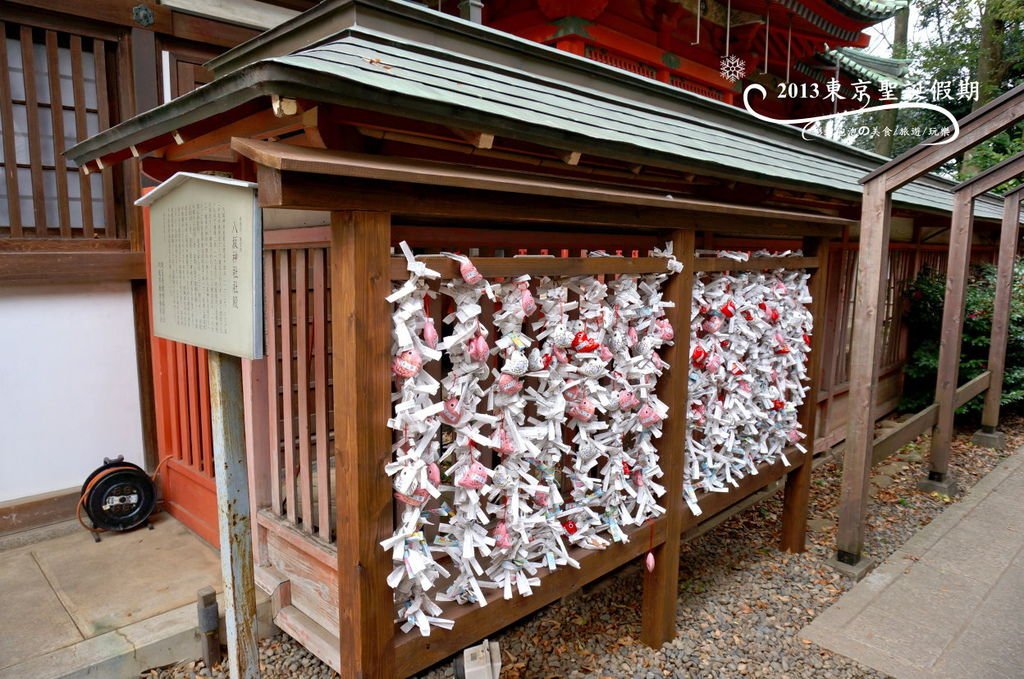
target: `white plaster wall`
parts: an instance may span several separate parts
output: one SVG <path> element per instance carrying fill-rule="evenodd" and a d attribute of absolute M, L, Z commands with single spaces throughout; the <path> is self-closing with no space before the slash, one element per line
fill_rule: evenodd
<path fill-rule="evenodd" d="M 131 295 L 129 284 L 110 284 L 0 288 L 0 502 L 81 485 L 88 473 L 101 464 L 104 456 L 125 455 L 125 459 L 141 465 L 143 457 Z"/>

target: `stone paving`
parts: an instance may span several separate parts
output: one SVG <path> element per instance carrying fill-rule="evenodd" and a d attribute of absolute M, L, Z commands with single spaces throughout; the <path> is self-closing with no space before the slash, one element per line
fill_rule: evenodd
<path fill-rule="evenodd" d="M 34 679 L 137 676 L 142 669 L 197 655 L 195 592 L 208 584 L 221 591 L 219 558 L 216 551 L 167 514 L 158 514 L 153 517 L 154 530 L 142 529 L 122 534 L 106 533 L 98 544 L 80 527 L 50 535 L 48 529 L 40 529 L 41 539 L 14 546 L 0 543 L 0 679 Z M 268 611 L 265 597 L 259 599 Z"/>
<path fill-rule="evenodd" d="M 805 639 L 899 679 L 970 677 L 974 679 L 1000 678 L 1015 679 L 1024 676 L 1024 616 L 1021 612 L 1024 601 L 1024 455 L 1018 454 L 1008 458 L 980 482 L 958 504 L 952 505 L 800 633 Z"/>

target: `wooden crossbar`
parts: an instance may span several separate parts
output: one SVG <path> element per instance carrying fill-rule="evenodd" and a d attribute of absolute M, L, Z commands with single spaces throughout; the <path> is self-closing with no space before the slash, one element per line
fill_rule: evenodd
<path fill-rule="evenodd" d="M 793 270 L 798 269 L 814 270 L 819 268 L 819 259 L 815 257 L 759 257 L 744 261 L 738 261 L 726 258 L 717 258 L 697 258 L 694 262 L 694 271 L 700 272 L 753 271 L 781 269 Z"/>
<path fill-rule="evenodd" d="M 873 443 L 872 464 L 876 464 L 894 453 L 934 426 L 937 422 L 938 404 L 932 404 L 904 421 L 900 426 L 879 437 L 875 438 Z M 954 397 L 954 406 L 958 408 L 988 389 L 991 379 L 991 372 L 985 371 L 956 390 Z"/>
<path fill-rule="evenodd" d="M 429 637 L 422 637 L 414 630 L 408 633 L 397 633 L 395 639 L 396 661 L 396 676 L 412 675 L 482 638 L 563 597 L 665 542 L 666 519 L 661 517 L 639 527 L 634 527 L 625 531 L 632 538 L 626 543 L 614 543 L 602 551 L 594 551 L 574 548 L 569 551 L 580 564 L 579 570 L 565 566 L 550 572 L 541 570 L 542 583 L 530 597 L 517 596 L 508 601 L 501 599 L 501 590 L 488 590 L 488 603 L 487 607 L 469 606 L 450 603 L 442 604 L 443 612 L 440 616 L 457 621 L 452 630 L 434 629 Z"/>
<path fill-rule="evenodd" d="M 667 259 L 660 257 L 641 257 L 637 258 L 615 257 L 570 257 L 525 256 L 521 257 L 474 257 L 471 261 L 485 278 L 505 277 L 510 278 L 523 275 L 540 276 L 565 276 L 663 273 L 667 271 Z M 445 256 L 435 255 L 418 257 L 430 268 L 440 273 L 445 280 L 459 277 L 460 263 Z M 407 263 L 403 257 L 391 257 L 390 276 L 393 281 L 405 280 L 408 276 Z"/>

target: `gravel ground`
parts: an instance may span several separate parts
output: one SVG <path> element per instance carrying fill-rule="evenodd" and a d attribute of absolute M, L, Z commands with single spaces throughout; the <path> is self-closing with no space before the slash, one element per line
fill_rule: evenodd
<path fill-rule="evenodd" d="M 571 597 L 534 614 L 495 637 L 503 650 L 503 679 L 698 677 L 846 678 L 886 676 L 799 639 L 797 632 L 852 585 L 824 564 L 833 552 L 841 466 L 829 461 L 814 472 L 807 552 L 799 555 L 782 554 L 774 547 L 781 519 L 781 494 L 739 514 L 682 548 L 676 640 L 656 651 L 640 644 L 641 573 L 637 564 L 628 565 Z M 921 493 L 914 484 L 926 476 L 927 436 L 909 445 L 874 470 L 866 553 L 881 562 L 941 511 L 945 505 L 959 499 Z M 959 431 L 953 446 L 951 469 L 961 488 L 967 490 L 1024 442 L 1024 418 L 1006 418 L 1007 452 L 991 451 L 969 443 L 970 431 Z M 264 678 L 337 676 L 288 637 L 282 635 L 261 643 L 261 662 Z M 144 677 L 179 679 L 201 676 L 226 677 L 222 667 L 206 670 L 199 662 L 149 671 Z M 454 677 L 451 663 L 445 663 L 420 676 L 425 679 Z"/>

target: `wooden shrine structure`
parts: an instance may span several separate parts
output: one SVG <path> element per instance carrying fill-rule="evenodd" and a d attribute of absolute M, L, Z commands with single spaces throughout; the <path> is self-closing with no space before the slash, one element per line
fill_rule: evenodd
<path fill-rule="evenodd" d="M 701 516 L 689 512 L 682 497 L 690 302 L 694 278 L 713 272 L 795 268 L 812 272 L 813 315 L 827 337 L 826 304 L 830 246 L 858 224 L 843 207 L 859 203 L 859 180 L 873 161 L 831 145 L 806 146 L 796 131 L 756 122 L 740 111 L 658 83 L 648 83 L 585 60 L 403 2 L 387 0 L 328 1 L 212 62 L 214 82 L 77 145 L 68 154 L 90 172 L 104 172 L 125 160 L 160 180 L 179 170 L 217 172 L 256 182 L 264 219 L 264 301 L 268 358 L 243 364 L 247 456 L 254 531 L 255 583 L 272 595 L 276 623 L 346 677 L 407 677 L 653 549 L 656 567 L 644 576 L 643 641 L 656 647 L 674 637 L 680 537 L 767 489 L 786 485 L 780 548 L 803 550 L 813 450 L 761 468 L 729 493 L 698 494 Z M 620 274 L 650 271 L 649 250 L 669 242 L 685 268 L 667 284 L 677 342 L 664 356 L 673 369 L 658 388 L 670 411 L 658 448 L 667 488 L 665 514 L 604 551 L 574 551 L 580 569 L 562 568 L 545 575 L 533 596 L 503 600 L 498 592 L 485 608 L 451 605 L 445 612 L 457 625 L 424 637 L 396 628 L 388 579 L 393 563 L 380 544 L 395 530 L 395 500 L 384 468 L 391 451 L 391 309 L 385 299 L 406 269 L 392 249 L 403 240 L 423 255 L 453 248 L 470 254 L 483 276 Z M 946 182 L 922 176 L 892 197 L 906 211 L 933 219 L 949 199 Z M 762 257 L 742 263 L 713 254 L 724 247 L 752 250 L 772 245 L 804 251 L 801 258 Z M 157 399 L 161 435 L 176 438 L 177 401 Z M 818 394 L 826 355 L 816 338 L 810 366 L 811 396 Z M 818 398 L 808 397 L 798 415 L 803 428 L 814 441 Z M 979 199 L 979 221 L 993 221 L 992 198 Z M 776 188 L 800 192 L 789 204 L 771 192 Z M 884 248 L 867 227 L 860 237 L 870 246 Z M 589 258 L 587 250 L 623 253 L 623 257 Z M 169 375 L 169 391 L 185 390 L 184 379 Z M 516 254 L 555 254 L 550 258 L 516 258 Z M 186 349 L 162 345 L 167 358 Z"/>
<path fill-rule="evenodd" d="M 964 314 L 977 196 L 1024 174 L 1024 155 L 1016 155 L 955 187 L 935 403 L 880 439 L 874 439 L 870 404 L 877 384 L 881 327 L 878 314 L 883 302 L 891 219 L 891 192 L 1024 119 L 1024 86 L 1018 86 L 960 121 L 960 136 L 948 144 L 930 145 L 939 138 L 930 139 L 865 176 L 861 228 L 851 364 L 850 395 L 853 412 L 847 433 L 836 561 L 860 574 L 868 566 L 863 550 L 871 465 L 932 428 L 929 477 L 920 484 L 926 489 L 952 495 L 956 486 L 948 472 L 954 413 L 959 406 L 981 393 L 986 393 L 982 430 L 975 439 L 988 445 L 1002 445 L 997 430 L 1006 349 L 1013 266 L 1017 251 L 1020 216 L 1020 188 L 1005 195 L 998 260 L 997 293 L 994 303 L 989 369 L 962 387 L 958 382 Z"/>

